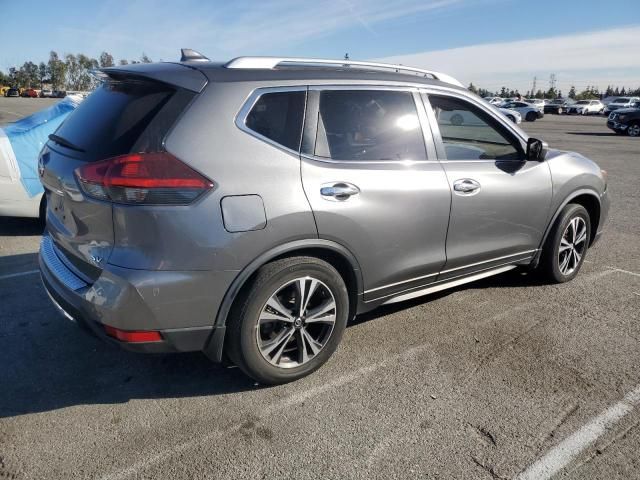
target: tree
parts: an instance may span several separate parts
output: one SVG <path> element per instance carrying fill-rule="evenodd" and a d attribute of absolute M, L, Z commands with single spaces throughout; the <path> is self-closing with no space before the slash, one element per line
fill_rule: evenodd
<path fill-rule="evenodd" d="M 43 87 L 44 82 L 48 74 L 48 71 L 47 66 L 44 62 L 40 62 L 38 66 L 38 74 L 40 85 L 41 90 Z"/>
<path fill-rule="evenodd" d="M 152 60 L 143 52 L 141 57 L 140 58 L 140 62 L 143 63 L 152 63 Z"/>
<path fill-rule="evenodd" d="M 576 97 L 576 91 L 575 86 L 571 86 L 568 96 L 571 99 L 575 99 Z"/>
<path fill-rule="evenodd" d="M 48 71 L 50 78 L 51 83 L 54 90 L 59 90 L 64 87 L 65 83 L 66 73 L 66 64 L 60 59 L 58 55 L 54 50 L 50 52 L 49 60 L 47 65 Z"/>
<path fill-rule="evenodd" d="M 472 84 L 474 83 L 470 83 L 468 89 L 470 91 L 475 94 L 478 94 L 478 89 Z"/>
<path fill-rule="evenodd" d="M 78 86 L 80 78 L 81 73 L 81 67 L 76 56 L 73 54 L 65 54 L 66 80 L 66 85 L 67 89 L 72 90 L 79 90 Z"/>
<path fill-rule="evenodd" d="M 110 67 L 114 66 L 114 60 L 112 55 L 105 51 L 104 51 L 100 54 L 99 61 L 99 66 L 102 68 Z"/>

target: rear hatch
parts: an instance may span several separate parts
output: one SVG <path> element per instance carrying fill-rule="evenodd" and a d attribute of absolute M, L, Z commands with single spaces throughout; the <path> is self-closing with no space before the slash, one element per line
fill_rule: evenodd
<path fill-rule="evenodd" d="M 201 72 L 179 64 L 153 64 L 137 67 L 103 69 L 103 84 L 79 106 L 50 138 L 40 155 L 39 171 L 47 199 L 47 230 L 62 261 L 79 276 L 90 283 L 96 279 L 107 262 L 114 245 L 114 231 L 112 213 L 112 198 L 97 191 L 100 186 L 80 181 L 80 173 L 92 169 L 99 172 L 108 159 L 126 159 L 128 155 L 163 151 L 163 141 L 171 127 L 197 94 L 206 84 L 206 78 Z M 120 202 L 128 203 L 126 197 Z"/>

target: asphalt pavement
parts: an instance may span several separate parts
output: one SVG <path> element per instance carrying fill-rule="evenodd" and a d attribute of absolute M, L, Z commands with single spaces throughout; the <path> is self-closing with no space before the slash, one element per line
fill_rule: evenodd
<path fill-rule="evenodd" d="M 575 150 L 597 161 L 608 172 L 612 207 L 606 234 L 590 252 L 579 276 L 567 285 L 544 285 L 522 272 L 511 272 L 428 297 L 383 308 L 357 318 L 348 328 L 337 352 L 325 366 L 310 377 L 288 385 L 265 388 L 244 377 L 238 369 L 212 365 L 202 354 L 138 355 L 118 350 L 93 338 L 57 315 L 40 284 L 36 264 L 40 227 L 36 221 L 0 218 L 0 478 L 33 479 L 84 478 L 102 479 L 265 478 L 360 478 L 485 479 L 528 478 L 615 479 L 640 478 L 640 247 L 640 139 L 616 136 L 606 128 L 604 117 L 547 116 L 522 128 L 558 149 Z M 0 116 L 20 102 L 27 106 L 32 99 L 17 99 L 9 105 L 0 98 Z"/>

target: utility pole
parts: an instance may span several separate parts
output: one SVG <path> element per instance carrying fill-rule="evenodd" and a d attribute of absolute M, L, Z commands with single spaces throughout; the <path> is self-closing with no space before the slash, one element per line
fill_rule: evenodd
<path fill-rule="evenodd" d="M 536 92 L 537 78 L 538 77 L 534 76 L 533 81 L 531 95 L 532 98 L 535 97 Z"/>
<path fill-rule="evenodd" d="M 549 83 L 550 91 L 551 89 L 554 93 L 555 92 L 556 82 L 556 77 L 555 73 L 553 73 L 550 76 Z"/>

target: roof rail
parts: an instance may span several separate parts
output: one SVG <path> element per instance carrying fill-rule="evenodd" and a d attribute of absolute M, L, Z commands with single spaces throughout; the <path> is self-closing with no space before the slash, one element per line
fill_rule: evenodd
<path fill-rule="evenodd" d="M 291 66 L 295 65 L 306 66 L 319 66 L 323 65 L 339 67 L 349 67 L 388 70 L 393 70 L 398 73 L 407 72 L 429 76 L 440 81 L 462 87 L 464 87 L 458 80 L 451 76 L 439 72 L 407 66 L 383 63 L 346 60 L 286 57 L 256 57 L 238 57 L 233 59 L 224 65 L 226 68 L 239 69 L 274 69 L 280 66 Z"/>

